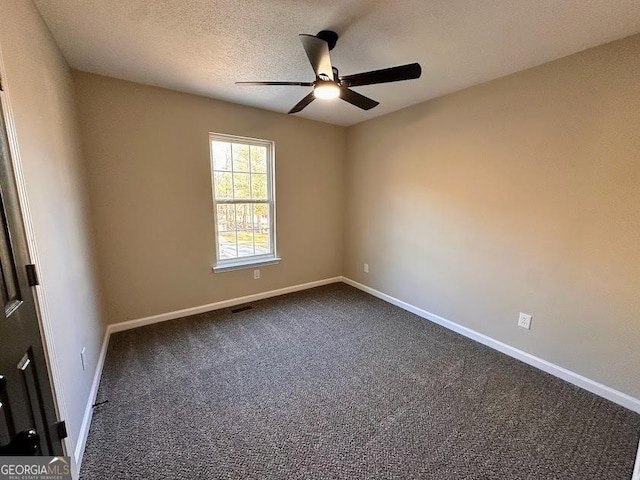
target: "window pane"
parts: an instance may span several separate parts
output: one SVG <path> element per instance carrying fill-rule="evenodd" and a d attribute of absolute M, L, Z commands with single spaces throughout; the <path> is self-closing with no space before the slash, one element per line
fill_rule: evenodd
<path fill-rule="evenodd" d="M 234 197 L 236 200 L 249 199 L 251 198 L 250 191 L 250 174 L 246 173 L 237 173 L 233 172 L 233 179 Z"/>
<path fill-rule="evenodd" d="M 214 172 L 214 191 L 216 200 L 227 199 L 233 199 L 233 193 L 232 174 L 229 172 Z"/>
<path fill-rule="evenodd" d="M 253 224 L 255 247 L 256 255 L 271 253 L 270 236 L 269 205 L 265 204 L 253 204 Z"/>
<path fill-rule="evenodd" d="M 237 258 L 237 252 L 235 232 L 222 232 L 218 234 L 219 247 L 219 251 L 220 259 L 230 259 Z"/>
<path fill-rule="evenodd" d="M 212 144 L 213 156 L 214 170 L 231 170 L 231 144 L 227 142 L 213 141 Z"/>
<path fill-rule="evenodd" d="M 251 178 L 252 198 L 256 200 L 268 200 L 268 195 L 267 174 L 252 174 Z"/>
<path fill-rule="evenodd" d="M 247 204 L 236 204 L 236 212 L 235 223 L 237 230 L 244 230 L 246 231 L 251 229 L 252 221 L 252 212 L 251 205 Z"/>
<path fill-rule="evenodd" d="M 259 231 L 265 230 L 270 228 L 269 213 L 269 204 L 253 204 L 253 226 L 254 230 Z"/>
<path fill-rule="evenodd" d="M 252 221 L 251 226 L 250 228 L 255 232 L 259 232 L 260 228 L 260 213 L 263 211 L 258 208 L 264 205 L 260 204 L 253 204 L 251 205 L 252 217 Z M 269 206 L 265 205 L 264 206 L 268 208 L 268 207 Z"/>
<path fill-rule="evenodd" d="M 220 259 L 228 259 L 237 257 L 237 253 L 235 225 L 235 206 L 223 204 L 217 206 L 218 243 Z"/>
<path fill-rule="evenodd" d="M 251 171 L 254 173 L 267 173 L 267 164 L 266 157 L 267 159 L 266 151 L 266 147 L 256 146 L 251 146 Z"/>
<path fill-rule="evenodd" d="M 238 257 L 245 257 L 254 255 L 253 241 L 253 232 L 240 230 L 237 232 L 238 236 Z"/>
<path fill-rule="evenodd" d="M 237 238 L 238 248 L 238 257 L 254 256 L 253 241 L 253 232 L 252 228 L 253 222 L 253 209 L 251 204 L 236 204 L 236 211 Z"/>
<path fill-rule="evenodd" d="M 232 147 L 233 147 L 233 170 L 236 172 L 249 172 L 249 153 L 250 147 L 249 145 L 237 144 L 234 143 Z"/>
<path fill-rule="evenodd" d="M 270 240 L 269 234 L 270 230 L 268 229 L 264 229 L 259 233 L 255 233 L 255 251 L 256 255 L 267 254 L 271 253 Z"/>
<path fill-rule="evenodd" d="M 219 232 L 230 232 L 235 231 L 236 227 L 235 220 L 235 205 L 223 204 L 217 204 L 217 227 Z"/>

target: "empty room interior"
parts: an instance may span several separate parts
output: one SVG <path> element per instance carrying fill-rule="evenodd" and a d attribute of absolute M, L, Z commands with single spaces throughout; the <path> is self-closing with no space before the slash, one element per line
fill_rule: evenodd
<path fill-rule="evenodd" d="M 1 199 L 2 211 L 0 290 L 6 314 L 0 327 L 0 467 L 10 458 L 53 457 L 72 479 L 377 479 L 640 480 L 640 3 L 636 0 L 383 1 L 231 0 L 0 0 Z"/>

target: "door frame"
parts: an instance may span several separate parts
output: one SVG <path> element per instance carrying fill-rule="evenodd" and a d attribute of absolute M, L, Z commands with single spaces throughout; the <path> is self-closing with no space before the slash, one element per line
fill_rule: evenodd
<path fill-rule="evenodd" d="M 2 52 L 2 45 L 0 45 L 0 81 L 2 81 L 2 90 L 0 90 L 0 105 L 9 145 L 9 151 L 20 209 L 23 230 L 25 235 L 27 246 L 27 251 L 30 263 L 34 264 L 40 280 L 40 285 L 31 288 L 40 329 L 42 343 L 54 401 L 55 412 L 57 419 L 63 420 L 68 419 L 67 410 L 62 387 L 62 375 L 54 341 L 54 331 L 48 306 L 42 270 L 37 247 L 20 153 L 19 144 L 10 97 L 9 88 Z M 68 443 L 72 440 L 68 437 L 62 440 L 65 455 L 70 456 L 75 449 Z"/>

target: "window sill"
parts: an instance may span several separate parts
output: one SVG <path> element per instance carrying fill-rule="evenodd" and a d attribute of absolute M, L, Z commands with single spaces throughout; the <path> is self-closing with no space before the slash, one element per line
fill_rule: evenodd
<path fill-rule="evenodd" d="M 213 273 L 219 273 L 243 269 L 259 267 L 260 266 L 266 266 L 279 264 L 282 258 L 276 257 L 270 257 L 272 258 L 267 258 L 247 260 L 230 263 L 226 263 L 221 265 L 217 265 L 213 266 Z"/>

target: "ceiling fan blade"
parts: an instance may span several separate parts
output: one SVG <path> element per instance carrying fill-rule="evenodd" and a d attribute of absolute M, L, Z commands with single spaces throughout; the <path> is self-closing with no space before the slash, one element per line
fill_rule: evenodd
<path fill-rule="evenodd" d="M 345 76 L 340 79 L 342 85 L 350 87 L 393 82 L 420 78 L 422 70 L 419 63 L 410 64 L 361 73 Z"/>
<path fill-rule="evenodd" d="M 300 34 L 299 36 L 314 71 L 316 77 L 325 76 L 330 80 L 334 80 L 333 71 L 330 58 L 329 49 L 327 42 L 315 36 L 306 34 Z"/>
<path fill-rule="evenodd" d="M 262 85 L 279 86 L 313 86 L 313 82 L 283 82 L 273 81 L 275 82 L 267 81 L 263 82 L 260 81 L 256 82 L 235 82 L 236 85 L 249 85 L 258 86 Z"/>
<path fill-rule="evenodd" d="M 358 93 L 345 87 L 340 87 L 340 98 L 364 110 L 369 110 L 379 105 L 379 102 Z"/>
<path fill-rule="evenodd" d="M 315 98 L 313 91 L 312 91 L 293 107 L 287 114 L 291 114 L 299 112 L 302 110 L 312 102 Z"/>

